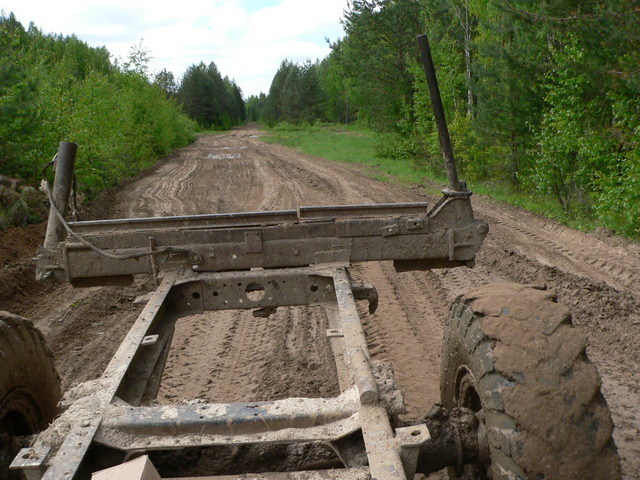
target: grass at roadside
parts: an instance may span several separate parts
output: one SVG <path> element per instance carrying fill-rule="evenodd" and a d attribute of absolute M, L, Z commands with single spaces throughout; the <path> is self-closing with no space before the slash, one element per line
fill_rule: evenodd
<path fill-rule="evenodd" d="M 424 168 L 417 168 L 410 162 L 376 156 L 375 147 L 377 140 L 376 134 L 360 127 L 340 125 L 312 126 L 301 126 L 282 124 L 267 130 L 267 135 L 261 139 L 268 143 L 277 143 L 297 149 L 305 153 L 318 156 L 336 161 L 351 163 L 358 163 L 372 167 L 368 174 L 377 180 L 386 181 L 395 181 L 411 183 L 422 183 L 425 177 L 431 174 Z"/>
<path fill-rule="evenodd" d="M 409 160 L 378 157 L 375 152 L 378 139 L 375 133 L 361 127 L 340 125 L 304 126 L 283 124 L 267 130 L 267 135 L 261 138 L 266 142 L 282 144 L 299 150 L 305 153 L 341 162 L 358 163 L 371 167 L 365 173 L 378 180 L 405 183 L 422 184 L 428 193 L 436 194 L 440 193 L 440 187 L 446 185 L 447 181 L 444 171 L 434 171 L 426 167 L 419 167 Z M 563 212 L 559 205 L 550 198 L 530 193 L 519 192 L 509 184 L 474 182 L 469 185 L 476 194 L 489 196 L 496 200 L 524 208 L 582 230 L 591 230 L 599 226 L 595 220 L 575 217 Z"/>

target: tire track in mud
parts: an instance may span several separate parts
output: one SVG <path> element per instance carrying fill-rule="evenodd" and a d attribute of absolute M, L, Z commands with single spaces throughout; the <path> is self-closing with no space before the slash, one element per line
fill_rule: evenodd
<path fill-rule="evenodd" d="M 500 218 L 490 213 L 486 208 L 481 210 L 483 216 L 495 229 L 495 234 L 509 232 L 511 237 L 515 236 L 519 240 L 514 246 L 543 265 L 556 266 L 569 273 L 579 273 L 588 278 L 600 280 L 619 290 L 629 292 L 638 291 L 638 279 L 640 279 L 640 249 L 634 249 L 636 257 L 639 261 L 634 263 L 622 263 L 616 259 L 625 255 L 631 252 L 621 252 L 621 248 L 608 245 L 594 239 L 590 236 L 573 231 L 574 236 L 580 237 L 578 241 L 562 242 L 562 235 L 559 226 L 549 226 L 552 221 L 536 219 L 534 214 L 529 213 L 525 214 L 526 221 L 514 219 L 509 214 L 502 214 Z"/>
<path fill-rule="evenodd" d="M 259 380 L 262 397 L 266 399 L 280 399 L 290 397 L 331 397 L 339 394 L 337 376 L 326 333 L 328 322 L 322 307 L 281 307 L 274 316 L 274 327 L 271 333 L 275 339 L 275 345 L 270 359 Z"/>
<path fill-rule="evenodd" d="M 435 402 L 439 402 L 439 373 L 441 342 L 447 306 L 442 300 L 438 284 L 427 280 L 424 272 L 407 272 L 397 275 L 391 262 L 372 262 L 356 266 L 353 270 L 354 277 L 365 280 L 376 287 L 379 297 L 379 308 L 374 314 L 369 315 L 365 304 L 360 306 L 359 311 L 373 358 L 380 359 L 391 363 L 394 369 L 396 379 L 403 392 L 408 412 L 403 416 L 404 420 L 415 422 L 420 420 Z M 401 276 L 401 281 L 397 281 L 397 276 Z"/>
<path fill-rule="evenodd" d="M 189 198 L 184 193 L 185 186 L 190 184 L 189 179 L 194 176 L 194 171 L 201 169 L 201 164 L 194 162 L 172 162 L 161 167 L 157 173 L 161 181 L 155 176 L 148 177 L 140 181 L 136 188 L 136 192 L 125 194 L 126 199 L 123 203 L 126 207 L 124 218 L 147 216 L 165 216 L 179 214 L 173 213 L 184 209 L 184 201 Z M 145 193 L 142 195 L 138 195 L 139 190 Z"/>
<path fill-rule="evenodd" d="M 210 402 L 236 402 L 244 400 L 258 400 L 255 379 L 261 374 L 273 352 L 273 340 L 269 334 L 275 319 L 256 319 L 251 317 L 250 313 L 243 311 L 231 311 L 227 312 L 210 312 L 185 318 L 179 320 L 168 363 L 170 367 L 166 371 L 158 397 L 161 403 L 173 403 L 177 400 L 202 400 Z"/>

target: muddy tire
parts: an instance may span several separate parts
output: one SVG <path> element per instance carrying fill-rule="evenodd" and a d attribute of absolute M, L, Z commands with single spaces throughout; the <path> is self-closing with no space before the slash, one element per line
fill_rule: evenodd
<path fill-rule="evenodd" d="M 452 307 L 446 325 L 441 377 L 441 399 L 446 408 L 457 406 L 470 408 L 476 412 L 482 426 L 480 436 L 486 436 L 477 463 L 450 468 L 449 477 L 459 479 L 563 479 L 617 479 L 621 477 L 619 460 L 612 437 L 613 426 L 609 409 L 600 391 L 601 382 L 595 367 L 585 355 L 586 339 L 571 323 L 571 316 L 566 308 L 558 304 L 553 293 L 532 287 L 505 283 L 480 288 L 457 300 Z"/>
<path fill-rule="evenodd" d="M 16 438 L 41 431 L 52 421 L 57 412 L 57 405 L 60 398 L 60 381 L 54 366 L 53 358 L 41 334 L 30 321 L 12 314 L 0 311 L 0 480 L 4 480 L 15 477 L 9 475 L 8 467 L 18 450 Z"/>

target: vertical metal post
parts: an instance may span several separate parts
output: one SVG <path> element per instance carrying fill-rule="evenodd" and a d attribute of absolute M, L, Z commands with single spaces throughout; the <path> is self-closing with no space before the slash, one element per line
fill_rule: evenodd
<path fill-rule="evenodd" d="M 437 81 L 435 69 L 432 58 L 429 43 L 426 35 L 419 35 L 417 39 L 423 65 L 428 84 L 431 101 L 438 131 L 450 189 L 457 192 L 461 190 L 460 183 L 458 179 L 452 147 L 443 106 Z"/>
<path fill-rule="evenodd" d="M 65 216 L 68 210 L 69 196 L 72 185 L 75 166 L 76 154 L 78 145 L 74 143 L 62 141 L 59 145 L 59 149 L 56 158 L 55 175 L 52 196 L 54 203 L 62 215 Z M 50 210 L 45 240 L 44 247 L 49 249 L 53 248 L 66 237 L 64 227 L 55 213 L 52 206 Z"/>

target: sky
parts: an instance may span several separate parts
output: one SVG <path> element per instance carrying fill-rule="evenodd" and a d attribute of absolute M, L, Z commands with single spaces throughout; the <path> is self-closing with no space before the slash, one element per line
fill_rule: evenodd
<path fill-rule="evenodd" d="M 166 68 L 179 79 L 187 68 L 202 61 L 206 64 L 214 61 L 222 75 L 234 79 L 246 97 L 268 91 L 271 82 L 280 64 L 285 58 L 295 62 L 322 59 L 330 52 L 326 39 L 334 41 L 344 35 L 340 22 L 348 0 L 175 0 L 171 3 L 155 0 L 0 0 L 0 9 L 7 15 L 12 11 L 26 29 L 31 21 L 43 32 L 67 35 L 73 34 L 93 47 L 105 46 L 114 58 L 126 59 L 134 45 L 141 45 L 150 55 L 149 72 L 154 73 Z"/>

